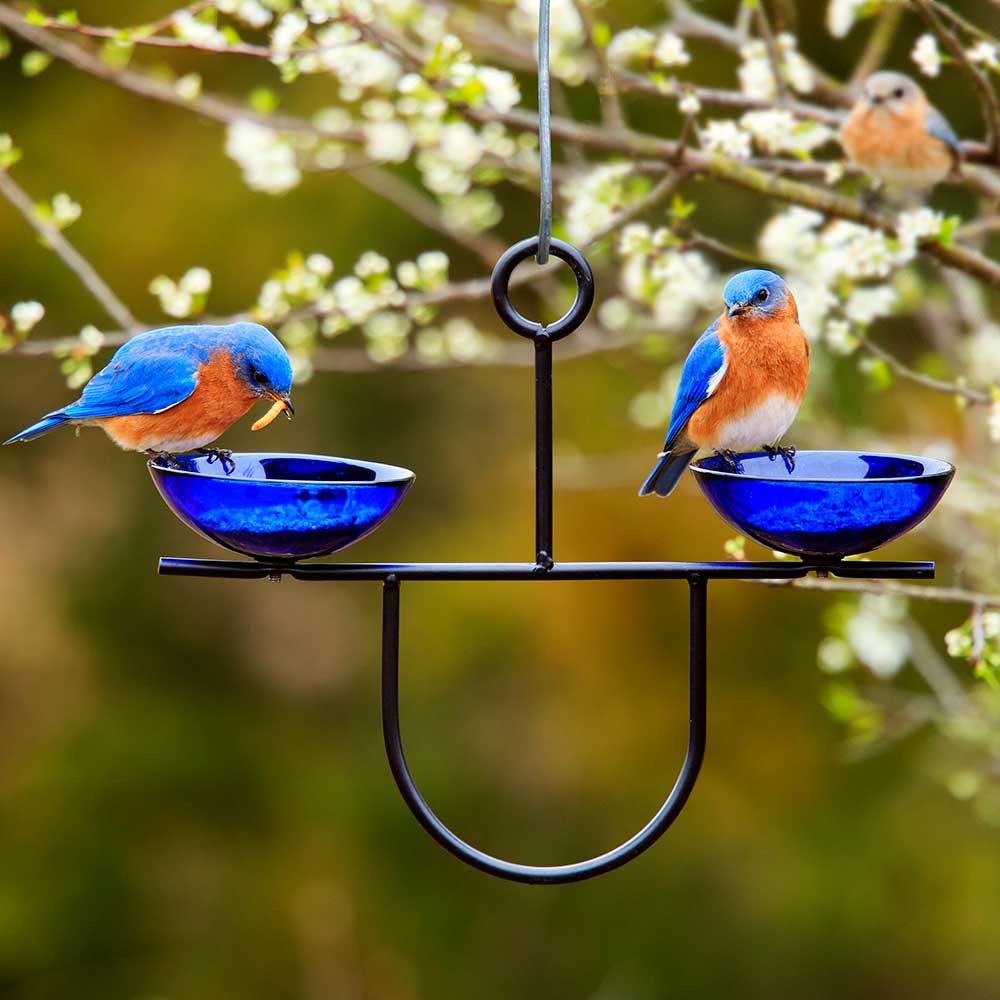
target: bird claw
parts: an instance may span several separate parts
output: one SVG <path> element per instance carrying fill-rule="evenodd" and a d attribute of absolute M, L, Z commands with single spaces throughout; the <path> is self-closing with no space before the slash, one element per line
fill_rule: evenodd
<path fill-rule="evenodd" d="M 161 463 L 171 469 L 179 469 L 181 466 L 175 455 L 169 452 L 152 449 L 148 449 L 146 453 L 150 458 L 151 461 Z"/>
<path fill-rule="evenodd" d="M 217 461 L 221 464 L 223 470 L 227 475 L 235 471 L 236 464 L 232 457 L 232 451 L 227 449 L 205 448 L 200 448 L 197 452 L 208 456 L 208 464 L 210 465 Z"/>
<path fill-rule="evenodd" d="M 738 455 L 734 452 L 727 449 L 717 450 L 716 454 L 722 458 L 733 472 L 739 474 L 743 474 L 744 470 L 743 466 L 739 459 Z"/>
<path fill-rule="evenodd" d="M 775 461 L 779 454 L 782 458 L 783 462 L 788 473 L 792 474 L 795 468 L 795 461 L 796 449 L 792 446 L 782 447 L 776 446 L 764 445 L 763 449 L 767 454 L 771 461 Z"/>

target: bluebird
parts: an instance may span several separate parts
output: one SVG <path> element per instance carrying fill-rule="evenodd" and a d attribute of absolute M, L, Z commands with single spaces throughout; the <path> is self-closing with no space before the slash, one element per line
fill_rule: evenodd
<path fill-rule="evenodd" d="M 119 447 L 170 460 L 174 453 L 198 450 L 227 465 L 232 462 L 228 451 L 207 447 L 261 399 L 274 403 L 266 415 L 253 425 L 254 431 L 269 423 L 283 410 L 290 418 L 294 413 L 290 398 L 292 367 L 283 345 L 267 330 L 258 324 L 243 322 L 219 326 L 182 326 L 150 331 L 131 338 L 115 354 L 108 365 L 87 383 L 79 400 L 51 413 L 3 443 L 31 441 L 64 424 L 101 427 Z"/>
<path fill-rule="evenodd" d="M 699 337 L 684 363 L 665 443 L 657 464 L 641 488 L 639 495 L 669 496 L 697 451 L 707 447 L 722 455 L 735 471 L 742 471 L 737 453 L 762 448 L 774 461 L 780 453 L 790 473 L 794 468 L 794 449 L 779 447 L 779 442 L 792 423 L 804 398 L 809 372 L 809 344 L 799 323 L 796 302 L 784 280 L 773 271 L 756 269 L 739 272 L 725 285 L 723 296 L 725 308 L 719 318 Z"/>
<path fill-rule="evenodd" d="M 944 116 L 929 103 L 922 89 L 914 80 L 900 73 L 885 71 L 870 76 L 864 83 L 862 93 L 840 131 L 840 141 L 851 160 L 879 182 L 911 194 L 923 194 L 945 179 L 959 166 L 961 159 L 960 141 Z"/>

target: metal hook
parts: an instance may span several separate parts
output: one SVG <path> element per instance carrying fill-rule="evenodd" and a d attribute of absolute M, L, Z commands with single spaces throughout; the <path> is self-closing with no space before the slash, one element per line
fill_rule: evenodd
<path fill-rule="evenodd" d="M 499 316 L 510 329 L 522 337 L 533 339 L 543 330 L 550 341 L 558 340 L 572 333 L 585 321 L 593 304 L 595 292 L 594 276 L 586 257 L 575 247 L 561 240 L 552 239 L 549 249 L 551 253 L 569 265 L 577 280 L 577 294 L 573 304 L 564 316 L 547 326 L 523 317 L 510 300 L 509 285 L 513 272 L 521 262 L 535 255 L 539 247 L 539 237 L 530 237 L 512 246 L 501 256 L 492 273 L 491 290 L 494 304 Z"/>
<path fill-rule="evenodd" d="M 385 747 L 392 775 L 405 802 L 418 821 L 439 844 L 466 864 L 499 878 L 529 884 L 561 884 L 587 879 L 615 869 L 635 858 L 657 841 L 681 812 L 694 786 L 704 757 L 706 740 L 706 652 L 707 630 L 706 580 L 693 573 L 688 579 L 690 591 L 690 714 L 687 752 L 679 775 L 667 799 L 652 819 L 635 835 L 614 849 L 586 861 L 556 866 L 533 866 L 509 862 L 480 851 L 457 836 L 437 818 L 417 788 L 405 758 L 400 731 L 398 674 L 399 664 L 399 580 L 393 576 L 386 578 L 383 588 L 382 677 L 382 724 Z"/>

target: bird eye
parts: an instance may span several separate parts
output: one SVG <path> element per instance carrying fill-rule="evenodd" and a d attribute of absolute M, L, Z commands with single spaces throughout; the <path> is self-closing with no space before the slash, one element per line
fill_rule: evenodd
<path fill-rule="evenodd" d="M 268 382 L 266 375 L 258 369 L 253 369 L 251 375 L 252 381 L 258 385 L 264 385 Z"/>
<path fill-rule="evenodd" d="M 900 87 L 893 91 L 893 97 L 897 99 L 901 99 L 905 97 L 905 93 L 904 89 Z"/>
<path fill-rule="evenodd" d="M 765 288 L 761 288 L 756 294 L 755 298 L 758 302 L 762 303 L 766 301 L 769 296 L 769 291 Z"/>

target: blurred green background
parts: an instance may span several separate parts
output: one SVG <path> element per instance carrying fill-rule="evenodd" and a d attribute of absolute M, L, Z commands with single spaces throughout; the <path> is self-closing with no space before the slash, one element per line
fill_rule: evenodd
<path fill-rule="evenodd" d="M 815 650 L 828 597 L 736 584 L 711 588 L 710 748 L 700 783 L 684 815 L 658 846 L 626 869 L 587 884 L 551 889 L 507 885 L 466 869 L 428 840 L 397 797 L 383 757 L 378 718 L 378 586 L 158 579 L 158 556 L 216 554 L 167 513 L 138 456 L 115 451 L 101 435 L 61 433 L 0 456 L 0 995 L 12 998 L 268 998 L 575 998 L 642 1000 L 665 997 L 984 998 L 1000 996 L 998 835 L 927 777 L 935 745 L 920 735 L 876 759 L 846 765 L 839 730 L 822 709 Z M 431 803 L 458 832 L 483 848 L 518 860 L 555 864 L 602 851 L 641 827 L 672 785 L 686 739 L 686 595 L 682 584 L 576 584 L 567 586 L 408 584 L 403 593 L 402 714 L 411 763 Z M 215 125 L 126 94 L 60 64 L 26 81 L 13 58 L 0 63 L 0 124 L 26 152 L 14 175 L 38 199 L 66 189 L 85 209 L 69 235 L 143 319 L 157 319 L 149 279 L 202 264 L 214 272 L 213 312 L 243 309 L 290 248 L 328 253 L 343 271 L 367 248 L 399 261 L 442 241 L 341 175 L 313 176 L 283 199 L 247 191 Z M 246 420 L 223 441 L 226 446 L 350 455 L 416 469 L 417 483 L 397 517 L 348 556 L 361 560 L 518 560 L 532 557 L 531 378 L 526 370 L 463 369 L 428 373 L 320 374 L 295 393 L 298 418 L 252 438 Z M 556 544 L 560 559 L 719 559 L 728 531 L 688 483 L 667 503 L 637 500 L 634 492 L 661 440 L 629 423 L 629 400 L 658 377 L 658 366 L 622 352 L 557 365 L 556 447 L 578 458 L 557 491 Z M 36 297 L 48 307 L 39 335 L 71 334 L 102 317 L 73 277 L 38 243 L 9 206 L 0 202 L 0 304 Z M 54 361 L 7 357 L 3 358 L 2 431 L 12 432 L 70 397 Z M 846 378 L 839 406 L 879 428 L 920 404 L 921 427 L 953 433 L 951 408 L 899 390 L 867 406 Z M 754 198 L 726 190 L 705 205 L 702 227 L 729 238 L 762 217 Z M 208 87 L 242 96 L 271 72 L 253 62 L 199 60 Z M 81 3 L 80 16 L 91 23 L 133 23 L 168 11 L 160 2 Z M 822 46 L 822 26 L 803 16 L 803 48 L 843 75 L 863 38 Z M 933 93 L 962 134 L 979 134 L 975 106 L 961 94 Z M 511 193 L 502 236 L 521 237 L 536 223 L 530 200 Z M 654 7 L 629 0 L 608 13 L 617 28 L 656 19 Z M 893 557 L 934 557 L 933 544 L 919 534 L 892 547 Z M 449 247 L 456 279 L 481 274 L 480 263 Z M 807 419 L 796 443 L 837 445 Z M 945 606 L 928 617 L 938 635 L 962 614 Z M 901 66 L 913 39 L 901 33 L 894 59 Z M 485 329 L 500 330 L 482 306 L 471 309 Z"/>

